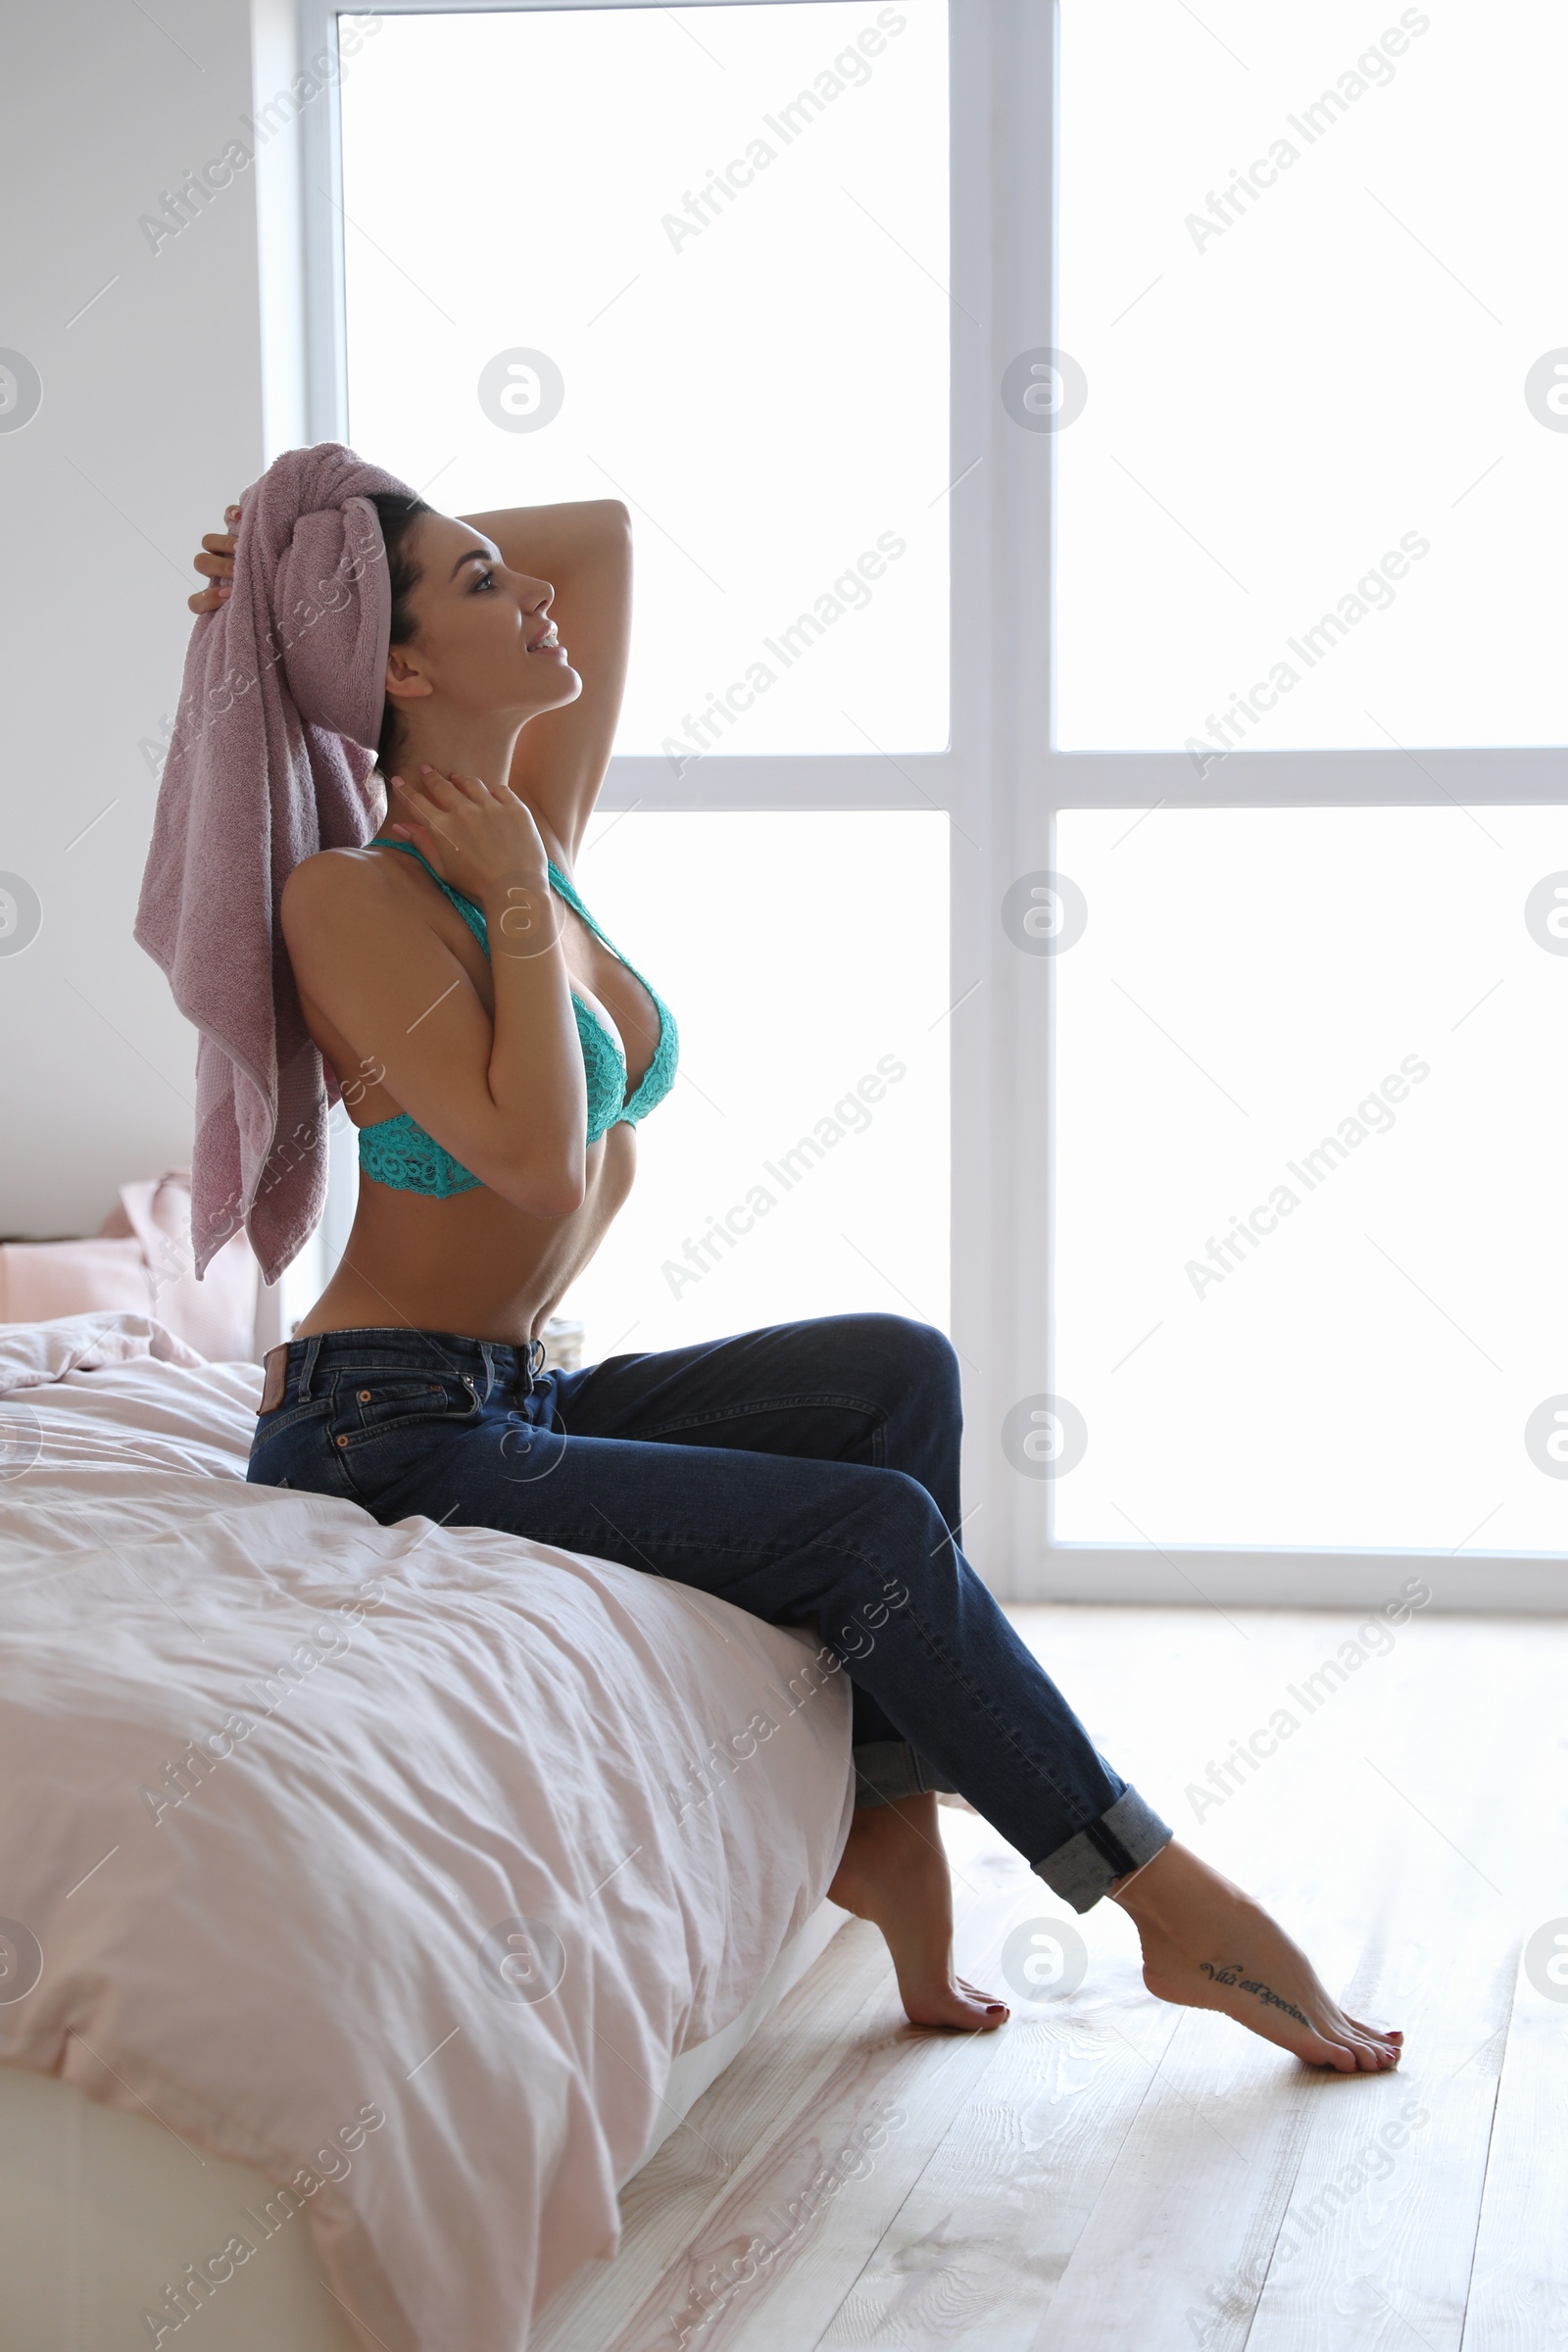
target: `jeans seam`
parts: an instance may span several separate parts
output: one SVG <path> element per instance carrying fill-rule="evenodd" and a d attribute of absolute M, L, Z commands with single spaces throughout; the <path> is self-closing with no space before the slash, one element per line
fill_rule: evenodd
<path fill-rule="evenodd" d="M 755 1400 L 745 1405 L 710 1409 L 639 1429 L 633 1442 L 654 1441 L 677 1431 L 739 1421 L 766 1413 L 804 1408 L 851 1410 L 868 1415 L 874 1423 L 873 1449 L 878 1458 L 871 1466 L 882 1466 L 887 1411 L 872 1399 L 823 1393 L 797 1395 Z"/>
<path fill-rule="evenodd" d="M 769 1549 L 764 1542 L 750 1544 L 719 1544 L 707 1538 L 662 1535 L 644 1528 L 628 1532 L 607 1521 L 626 1544 L 634 1547 L 643 1543 L 677 1549 L 692 1549 L 711 1552 L 718 1556 L 753 1559 Z M 526 1541 L 556 1545 L 561 1548 L 579 1548 L 599 1536 L 598 1530 L 572 1530 L 557 1528 L 547 1533 L 531 1529 Z M 653 1570 L 658 1576 L 663 1571 Z"/>
<path fill-rule="evenodd" d="M 466 1420 L 461 1407 L 438 1408 L 430 1407 L 399 1414 L 384 1421 L 367 1423 L 362 1421 L 334 1434 L 349 1436 L 351 1446 L 383 1435 L 395 1435 L 412 1427 L 423 1427 L 446 1422 L 461 1427 L 473 1425 Z"/>
<path fill-rule="evenodd" d="M 623 1541 L 632 1545 L 642 1543 L 672 1548 L 711 1551 L 722 1556 L 749 1557 L 763 1555 L 760 1564 L 785 1557 L 801 1546 L 783 1544 L 764 1539 L 749 1544 L 719 1544 L 705 1536 L 688 1537 L 664 1534 L 645 1527 L 629 1532 L 609 1521 Z M 833 1553 L 868 1570 L 889 1574 L 883 1560 L 853 1545 L 814 1538 L 809 1547 Z M 562 1530 L 548 1535 L 531 1530 L 527 1541 L 564 1544 Z"/>
<path fill-rule="evenodd" d="M 1014 1751 L 1019 1761 L 1037 1780 L 1046 1784 L 1069 1812 L 1073 1811 L 1077 1800 L 1069 1796 L 1048 1765 L 1043 1765 L 1020 1745 L 1011 1726 L 996 1712 L 984 1695 L 948 1654 L 945 1647 L 915 1609 L 910 1608 L 909 1622 L 924 1642 L 932 1657 L 968 1695 L 997 1732 Z M 1069 1832 L 1069 1838 L 1080 1835 L 1102 1816 L 1094 1814 L 1076 1830 Z"/>

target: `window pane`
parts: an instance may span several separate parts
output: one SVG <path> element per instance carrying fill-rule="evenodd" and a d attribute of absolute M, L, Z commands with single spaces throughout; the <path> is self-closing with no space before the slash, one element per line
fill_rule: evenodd
<path fill-rule="evenodd" d="M 1056 1387 L 1087 1421 L 1088 1449 L 1053 1490 L 1064 1541 L 1273 1546 L 1560 1549 L 1568 1460 L 1568 1256 L 1563 1248 L 1562 1173 L 1568 1162 L 1568 814 L 1553 808 L 1159 811 L 1068 812 L 1059 819 L 1057 861 L 1088 901 L 1085 928 L 1057 959 Z"/>
<path fill-rule="evenodd" d="M 681 1032 L 681 1075 L 673 1092 L 638 1131 L 639 1174 L 629 1203 L 561 1311 L 583 1318 L 590 1360 L 626 1349 L 674 1348 L 771 1322 L 864 1308 L 917 1316 L 946 1328 L 949 1261 L 948 829 L 945 816 L 920 812 L 625 814 L 602 819 L 579 863 L 578 883 L 598 921 L 670 1004 Z"/>
<path fill-rule="evenodd" d="M 1549 0 L 1498 0 L 1485 11 L 1393 7 L 1358 24 L 1340 9 L 1280 8 L 1275 0 L 1215 0 L 1195 12 L 1158 0 L 1066 0 L 1062 10 L 1060 342 L 1088 375 L 1087 405 L 1059 435 L 1057 737 L 1064 747 L 1513 745 L 1561 741 L 1560 674 L 1568 587 L 1557 554 L 1568 515 L 1568 332 L 1563 323 L 1562 90 L 1568 85 L 1568 16 Z"/>
<path fill-rule="evenodd" d="M 713 748 L 760 754 L 938 750 L 948 742 L 948 233 L 946 0 L 905 0 L 882 8 L 811 4 L 390 17 L 365 40 L 341 85 L 351 440 L 452 511 L 620 495 L 633 507 L 638 546 L 637 627 L 618 751 L 691 760 Z"/>

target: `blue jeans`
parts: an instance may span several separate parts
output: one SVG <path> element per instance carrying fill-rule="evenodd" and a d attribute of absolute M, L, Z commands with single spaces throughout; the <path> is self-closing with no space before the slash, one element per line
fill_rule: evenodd
<path fill-rule="evenodd" d="M 356 1502 L 383 1525 L 420 1514 L 446 1525 L 482 1525 L 658 1575 L 714 1594 L 770 1623 L 813 1626 L 826 1666 L 852 1678 L 858 1799 L 871 1804 L 931 1788 L 961 1792 L 1065 1901 L 1082 1912 L 1167 1843 L 1172 1832 L 1107 1764 L 958 1549 L 960 1397 L 956 1352 L 936 1329 L 895 1315 L 856 1314 L 806 1320 L 663 1352 L 620 1355 L 570 1374 L 539 1369 L 540 1350 L 412 1329 L 346 1330 L 288 1343 L 282 1399 L 260 1417 L 247 1472 L 251 1482 L 313 1491 Z"/>

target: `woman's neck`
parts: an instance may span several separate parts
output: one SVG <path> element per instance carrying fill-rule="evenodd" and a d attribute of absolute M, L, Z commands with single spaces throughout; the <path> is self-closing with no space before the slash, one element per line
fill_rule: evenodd
<path fill-rule="evenodd" d="M 391 838 L 389 827 L 400 820 L 390 780 L 394 773 L 416 790 L 422 765 L 426 763 L 443 775 L 473 775 L 495 790 L 508 783 L 521 724 L 500 728 L 476 728 L 467 732 L 446 726 L 423 733 L 405 722 L 402 745 L 389 772 L 379 778 L 387 806 L 374 839 Z M 570 852 L 541 810 L 526 794 L 520 796 L 532 814 L 553 863 L 570 875 Z"/>
<path fill-rule="evenodd" d="M 496 717 L 465 724 L 445 716 L 439 725 L 424 727 L 405 717 L 395 772 L 416 789 L 422 765 L 427 764 L 443 775 L 462 774 L 477 777 L 495 791 L 508 781 L 521 723 L 509 717 Z"/>

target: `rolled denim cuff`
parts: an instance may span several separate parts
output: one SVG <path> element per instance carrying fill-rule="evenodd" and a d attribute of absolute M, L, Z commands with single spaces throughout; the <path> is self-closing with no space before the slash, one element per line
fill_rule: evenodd
<path fill-rule="evenodd" d="M 1085 1912 L 1102 1898 L 1114 1882 L 1152 1860 L 1173 1838 L 1174 1832 L 1159 1818 L 1131 1786 L 1109 1809 L 1031 1868 L 1077 1912 Z"/>
<path fill-rule="evenodd" d="M 882 1805 L 910 1794 L 933 1792 L 939 1786 L 932 1767 L 906 1742 L 894 1740 L 858 1744 L 852 1752 L 856 1775 L 856 1809 Z"/>

